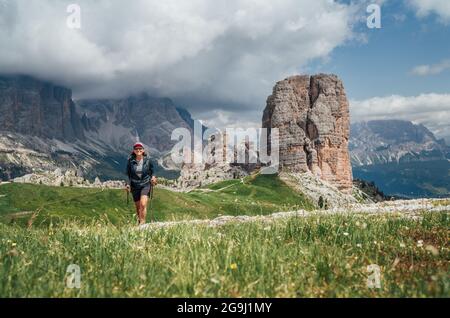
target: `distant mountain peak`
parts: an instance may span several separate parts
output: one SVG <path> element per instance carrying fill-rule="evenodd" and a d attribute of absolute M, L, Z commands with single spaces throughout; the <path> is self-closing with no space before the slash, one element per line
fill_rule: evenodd
<path fill-rule="evenodd" d="M 26 75 L 0 75 L 0 153 L 11 154 L 0 156 L 0 178 L 10 178 L 22 173 L 32 172 L 36 168 L 53 170 L 60 165 L 79 165 L 95 173 L 96 165 L 111 165 L 108 173 L 116 169 L 115 177 L 123 173 L 123 168 L 117 162 L 128 155 L 133 144 L 138 136 L 155 159 L 166 154 L 175 144 L 171 139 L 171 134 L 174 129 L 181 127 L 193 130 L 193 119 L 187 110 L 176 107 L 173 101 L 169 98 L 154 97 L 145 92 L 120 98 L 96 98 L 72 101 L 72 89 Z M 19 153 L 14 150 L 19 147 L 24 149 Z"/>
<path fill-rule="evenodd" d="M 446 158 L 448 148 L 445 142 L 439 141 L 429 129 L 422 124 L 415 124 L 410 121 L 394 119 L 390 120 L 377 120 L 358 122 L 351 124 L 351 130 L 349 146 L 351 153 L 352 165 L 365 165 L 378 164 L 392 162 L 433 160 Z"/>

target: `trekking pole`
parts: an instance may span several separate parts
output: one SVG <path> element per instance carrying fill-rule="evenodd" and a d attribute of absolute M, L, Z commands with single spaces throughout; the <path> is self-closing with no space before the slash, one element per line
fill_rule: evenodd
<path fill-rule="evenodd" d="M 155 186 L 151 185 L 150 196 L 150 220 L 152 223 L 152 210 L 153 194 L 153 187 Z M 156 219 L 155 220 L 156 222 Z"/>
<path fill-rule="evenodd" d="M 126 198 L 127 202 L 127 207 L 129 204 L 129 194 L 130 190 L 127 185 L 126 189 L 127 195 L 127 200 Z"/>

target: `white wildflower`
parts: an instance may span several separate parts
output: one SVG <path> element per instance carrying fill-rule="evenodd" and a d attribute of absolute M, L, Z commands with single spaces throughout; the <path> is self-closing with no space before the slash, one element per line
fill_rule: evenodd
<path fill-rule="evenodd" d="M 438 256 L 439 254 L 439 252 L 437 248 L 431 245 L 428 245 L 424 248 L 434 256 Z"/>

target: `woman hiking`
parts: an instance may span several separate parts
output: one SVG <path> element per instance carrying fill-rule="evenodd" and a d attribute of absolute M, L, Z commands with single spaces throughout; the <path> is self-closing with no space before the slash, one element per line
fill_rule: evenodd
<path fill-rule="evenodd" d="M 127 191 L 132 193 L 133 198 L 135 205 L 139 225 L 144 224 L 146 220 L 147 206 L 148 199 L 151 188 L 157 184 L 157 180 L 155 176 L 153 176 L 153 165 L 151 164 L 149 156 L 145 152 L 143 143 L 136 142 L 133 147 L 133 151 L 128 159 L 127 168 L 128 183 L 126 187 Z"/>

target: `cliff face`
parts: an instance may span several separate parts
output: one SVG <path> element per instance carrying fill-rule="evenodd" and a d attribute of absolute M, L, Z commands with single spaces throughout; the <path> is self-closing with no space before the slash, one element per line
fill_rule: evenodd
<path fill-rule="evenodd" d="M 267 105 L 263 115 L 262 124 L 263 128 L 279 128 L 280 140 L 280 170 L 288 172 L 310 172 L 335 186 L 344 193 L 352 193 L 352 174 L 348 146 L 350 126 L 349 115 L 349 105 L 342 82 L 334 75 L 319 74 L 312 76 L 293 76 L 277 83 L 273 90 L 273 94 L 267 98 Z"/>
<path fill-rule="evenodd" d="M 83 130 L 80 119 L 75 109 L 75 106 L 72 100 L 72 93 L 70 89 L 37 80 L 27 76 L 1 76 L 0 81 L 0 130 L 48 138 L 52 138 L 69 141 L 77 140 L 84 140 Z"/>
<path fill-rule="evenodd" d="M 43 171 L 52 171 L 58 167 L 64 169 L 78 167 L 88 176 L 97 175 L 103 178 L 117 178 L 122 176 L 126 159 L 137 137 L 145 143 L 154 160 L 166 155 L 175 143 L 171 138 L 172 129 L 180 127 L 192 130 L 193 120 L 187 111 L 176 107 L 170 99 L 152 97 L 145 94 L 116 99 L 105 99 L 73 101 L 70 89 L 27 76 L 18 76 L 0 75 L 0 179 L 9 179 L 28 173 Z M 166 175 L 165 170 L 157 167 L 159 175 Z M 167 175 L 171 175 L 174 171 L 168 171 Z"/>
<path fill-rule="evenodd" d="M 120 99 L 109 99 L 83 100 L 77 101 L 78 110 L 82 114 L 82 121 L 87 133 L 97 140 L 101 140 L 119 151 L 129 152 L 131 145 L 135 142 L 137 137 L 145 144 L 152 148 L 153 152 L 163 153 L 172 149 L 176 142 L 171 140 L 172 131 L 177 128 L 185 128 L 192 131 L 193 129 L 180 114 L 172 101 L 167 98 L 155 98 L 144 94 L 136 96 L 132 96 Z"/>

